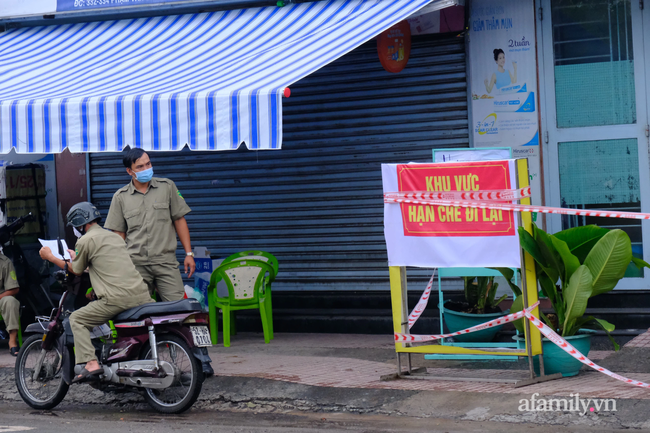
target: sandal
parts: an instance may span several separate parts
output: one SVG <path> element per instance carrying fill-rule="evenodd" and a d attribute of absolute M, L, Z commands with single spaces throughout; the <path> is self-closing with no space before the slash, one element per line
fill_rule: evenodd
<path fill-rule="evenodd" d="M 103 374 L 104 372 L 103 368 L 100 367 L 98 370 L 89 371 L 84 367 L 79 375 L 75 376 L 71 382 L 72 383 L 80 383 L 93 380 L 99 380 L 99 375 Z"/>
<path fill-rule="evenodd" d="M 11 347 L 10 350 L 10 354 L 15 357 L 17 357 L 18 354 L 20 349 L 17 345 L 16 347 Z"/>

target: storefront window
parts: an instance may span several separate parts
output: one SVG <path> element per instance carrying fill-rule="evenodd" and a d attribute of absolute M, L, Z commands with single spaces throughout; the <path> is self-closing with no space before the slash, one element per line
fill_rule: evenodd
<path fill-rule="evenodd" d="M 638 149 L 637 139 L 609 140 L 559 143 L 560 179 L 560 187 L 562 207 L 582 209 L 599 209 L 641 212 Z M 631 238 L 634 257 L 643 258 L 641 224 L 640 220 L 568 216 L 563 216 L 563 229 L 590 224 L 613 229 L 618 228 L 624 230 Z M 643 277 L 643 272 L 630 265 L 626 273 L 625 277 Z"/>
<path fill-rule="evenodd" d="M 552 16 L 557 122 L 558 128 L 580 127 L 636 123 L 636 109 L 630 0 L 551 0 Z"/>

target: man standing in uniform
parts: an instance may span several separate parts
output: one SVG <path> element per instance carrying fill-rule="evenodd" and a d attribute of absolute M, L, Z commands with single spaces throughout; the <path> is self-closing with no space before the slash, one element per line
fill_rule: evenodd
<path fill-rule="evenodd" d="M 174 182 L 165 178 L 154 178 L 151 161 L 147 153 L 138 147 L 128 151 L 122 161 L 132 181 L 117 191 L 113 197 L 104 227 L 120 235 L 126 242 L 128 251 L 135 266 L 149 287 L 152 294 L 156 288 L 162 301 L 174 301 L 184 298 L 184 288 L 176 257 L 177 235 L 186 254 L 184 261 L 184 269 L 190 279 L 194 273 L 195 269 L 194 255 L 191 246 L 189 229 L 184 216 L 191 211 Z M 209 376 L 213 374 L 207 349 L 202 348 L 203 359 L 202 364 L 204 373 Z"/>
<path fill-rule="evenodd" d="M 99 211 L 90 202 L 81 202 L 72 207 L 66 217 L 68 226 L 73 226 L 75 233 L 79 238 L 76 244 L 76 251 L 69 250 L 72 260 L 70 270 L 73 274 L 81 275 L 87 267 L 97 300 L 73 312 L 69 319 L 75 342 L 75 356 L 78 364 L 85 363 L 84 370 L 71 381 L 75 383 L 89 380 L 103 373 L 95 355 L 95 350 L 90 337 L 90 329 L 103 324 L 125 310 L 152 302 L 147 286 L 130 259 L 124 242 L 118 235 L 102 228 L 98 223 L 101 218 Z M 49 261 L 63 269 L 65 265 L 64 261 L 55 257 L 49 247 L 43 247 L 39 253 L 42 259 Z"/>
<path fill-rule="evenodd" d="M 184 216 L 191 211 L 173 181 L 165 178 L 154 178 L 150 159 L 146 152 L 138 147 L 128 151 L 123 159 L 123 163 L 132 179 L 130 183 L 119 190 L 114 194 L 104 227 L 120 235 L 126 242 L 129 253 L 133 262 L 152 292 L 156 287 L 162 301 L 174 301 L 184 298 L 184 289 L 176 258 L 177 234 L 186 254 L 184 265 L 188 278 L 194 274 L 195 264 L 191 247 L 189 229 Z"/>
<path fill-rule="evenodd" d="M 19 291 L 19 285 L 14 267 L 10 259 L 0 253 L 0 314 L 6 326 L 6 329 L 9 334 L 9 341 L 10 355 L 17 356 L 19 349 L 17 338 L 19 326 L 19 316 L 20 302 L 15 298 Z"/>

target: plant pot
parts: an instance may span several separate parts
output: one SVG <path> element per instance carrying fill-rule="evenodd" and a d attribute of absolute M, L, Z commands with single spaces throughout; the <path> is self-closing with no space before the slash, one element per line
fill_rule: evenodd
<path fill-rule="evenodd" d="M 545 375 L 560 373 L 565 377 L 574 376 L 578 374 L 583 364 L 579 361 L 567 353 L 554 343 L 546 338 L 542 338 L 542 344 Z M 581 330 L 580 334 L 568 337 L 562 337 L 566 340 L 577 350 L 587 358 L 591 345 L 591 340 L 592 334 L 596 331 L 588 330 Z M 520 348 L 524 348 L 524 337 L 520 334 L 513 337 L 519 344 Z M 539 375 L 539 356 L 534 356 L 533 361 L 536 374 Z"/>
<path fill-rule="evenodd" d="M 502 316 L 509 314 L 509 310 L 503 312 L 484 314 L 472 314 L 453 311 L 448 309 L 443 306 L 439 306 L 443 311 L 444 321 L 449 332 L 455 332 L 493 320 Z M 453 336 L 454 340 L 460 342 L 489 342 L 493 340 L 496 334 L 504 325 L 498 325 L 487 329 L 463 335 Z"/>

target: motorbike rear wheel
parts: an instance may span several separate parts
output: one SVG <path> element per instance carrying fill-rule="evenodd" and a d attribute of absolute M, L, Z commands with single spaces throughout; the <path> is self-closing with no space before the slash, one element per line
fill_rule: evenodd
<path fill-rule="evenodd" d="M 33 374 L 42 350 L 41 346 L 42 340 L 42 335 L 34 335 L 25 340 L 16 360 L 15 369 L 15 380 L 19 394 L 26 403 L 33 408 L 41 410 L 48 410 L 53 408 L 61 402 L 67 393 L 69 386 L 63 379 L 62 368 L 62 355 L 56 347 L 46 352 L 38 377 L 34 380 Z"/>
<path fill-rule="evenodd" d="M 190 348 L 184 340 L 174 335 L 164 334 L 157 337 L 157 351 L 159 360 L 169 362 L 177 372 L 177 378 L 169 388 L 163 389 L 155 389 L 145 388 L 144 398 L 150 406 L 159 412 L 169 414 L 177 414 L 185 411 L 191 407 L 197 399 L 201 391 L 204 377 L 200 362 L 194 357 Z M 141 359 L 151 359 L 151 348 L 145 348 L 142 353 Z"/>

